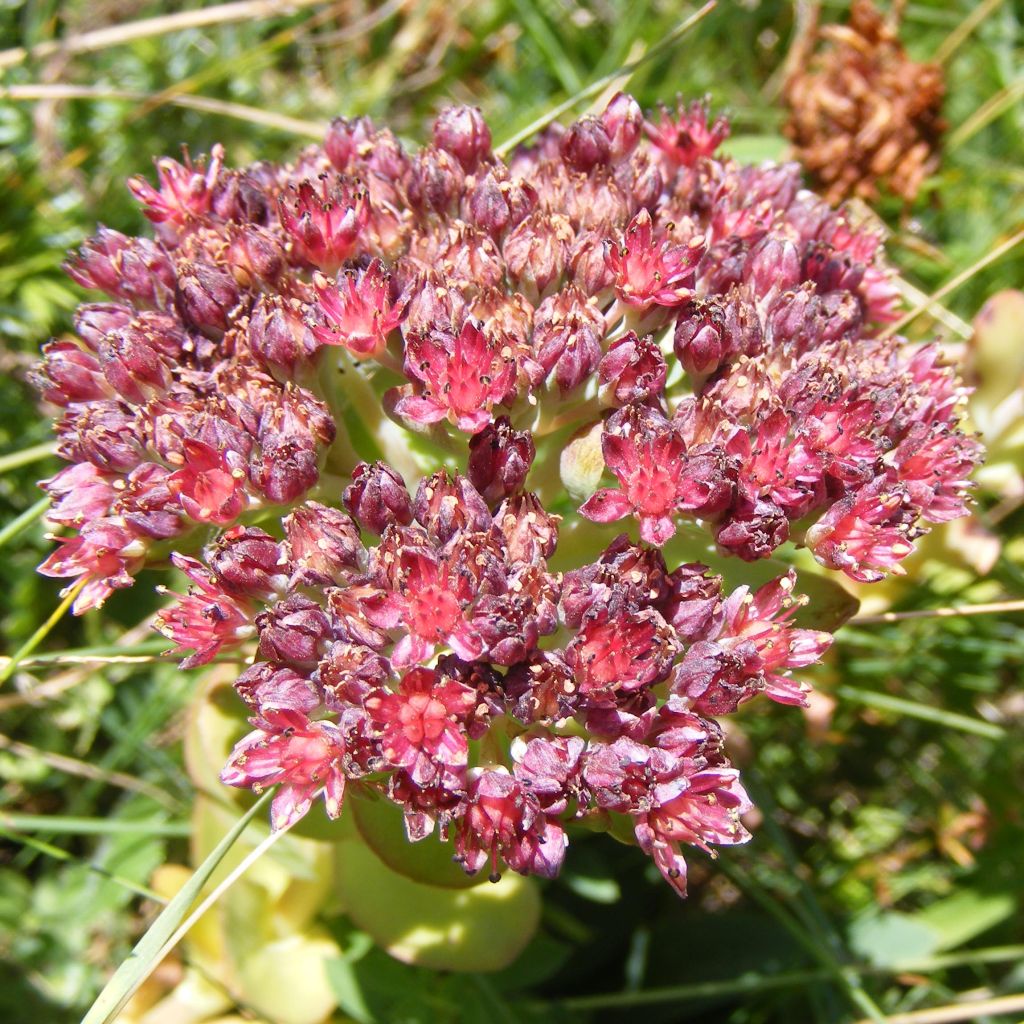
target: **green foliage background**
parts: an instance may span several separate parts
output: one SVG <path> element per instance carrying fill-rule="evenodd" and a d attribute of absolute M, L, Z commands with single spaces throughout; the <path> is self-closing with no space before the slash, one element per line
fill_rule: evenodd
<path fill-rule="evenodd" d="M 1024 990 L 1022 749 L 1024 617 L 1019 613 L 848 627 L 814 683 L 835 704 L 815 719 L 764 706 L 740 718 L 733 748 L 764 817 L 753 842 L 712 864 L 695 854 L 691 899 L 680 904 L 637 851 L 605 840 L 576 844 L 562 879 L 545 889 L 542 931 L 518 963 L 497 975 L 448 976 L 396 963 L 352 933 L 341 937 L 353 954 L 335 977 L 352 1018 L 380 1022 L 574 1021 L 843 1022 L 948 1003 L 975 989 L 988 998 Z M 413 141 L 423 138 L 436 111 L 451 101 L 481 105 L 499 142 L 590 82 L 647 51 L 693 10 L 675 0 L 394 0 L 381 4 L 343 0 L 209 28 L 192 28 L 83 53 L 31 54 L 0 69 L 0 527 L 39 501 L 33 482 L 56 469 L 56 461 L 20 455 L 49 439 L 49 422 L 24 379 L 41 342 L 66 329 L 81 294 L 59 270 L 65 253 L 101 223 L 135 234 L 144 223 L 122 183 L 131 174 L 150 173 L 153 156 L 223 143 L 233 164 L 286 157 L 307 140 L 274 126 L 179 105 L 201 96 L 314 122 L 366 113 Z M 146 907 L 127 885 L 144 886 L 160 863 L 185 860 L 191 787 L 182 762 L 183 709 L 196 684 L 169 664 L 113 664 L 86 671 L 46 666 L 45 652 L 106 646 L 125 654 L 160 651 L 143 625 L 157 602 L 146 577 L 97 615 L 60 622 L 27 664 L 0 689 L 0 1020 L 77 1021 L 144 926 Z M 979 259 L 1024 223 L 1024 4 L 1003 0 L 947 61 L 950 141 L 942 167 L 912 210 L 883 201 L 893 259 L 908 280 L 927 293 Z M 733 151 L 750 160 L 783 155 L 777 75 L 792 37 L 794 5 L 773 0 L 723 1 L 697 28 L 633 76 L 628 85 L 644 104 L 707 93 L 734 116 Z M 190 5 L 106 0 L 0 3 L 0 49 L 29 46 L 183 9 Z M 1014 543 L 1024 517 L 1015 511 L 1000 520 L 1003 553 L 984 580 L 961 565 L 935 571 L 895 593 L 898 610 L 1017 598 L 1024 592 L 1024 560 Z M 58 603 L 56 583 L 33 573 L 49 544 L 36 524 L 0 549 L 0 619 L 8 654 L 22 646 Z M 913 56 L 928 58 L 974 9 L 972 0 L 907 3 L 902 33 Z M 1024 261 L 1019 250 L 976 275 L 946 305 L 969 322 L 989 294 L 1024 282 Z M 92 90 L 89 99 L 36 99 L 58 83 Z M 828 0 L 821 19 L 842 20 L 846 3 Z M 998 496 L 982 496 L 982 515 Z"/>

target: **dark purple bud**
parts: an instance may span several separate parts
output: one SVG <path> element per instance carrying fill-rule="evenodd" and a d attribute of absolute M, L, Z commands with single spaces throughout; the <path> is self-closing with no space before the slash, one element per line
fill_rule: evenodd
<path fill-rule="evenodd" d="M 506 173 L 496 167 L 488 169 L 477 182 L 469 194 L 467 202 L 468 219 L 476 226 L 494 236 L 520 223 L 537 204 L 537 192 L 533 187 L 519 179 L 509 179 Z"/>
<path fill-rule="evenodd" d="M 508 417 L 502 416 L 470 439 L 469 447 L 468 475 L 472 483 L 488 503 L 492 505 L 522 489 L 535 455 L 534 441 L 529 433 L 514 430 Z"/>
<path fill-rule="evenodd" d="M 267 192 L 253 173 L 237 171 L 222 172 L 218 176 L 213 188 L 210 205 L 213 214 L 223 221 L 258 224 L 266 224 L 270 205 Z"/>
<path fill-rule="evenodd" d="M 308 440 L 295 436 L 272 434 L 261 438 L 261 452 L 250 467 L 253 482 L 270 502 L 277 504 L 292 504 L 317 483 L 319 473 L 317 453 Z"/>
<path fill-rule="evenodd" d="M 269 711 L 296 711 L 306 715 L 313 713 L 320 705 L 319 694 L 309 680 L 292 669 L 268 662 L 258 662 L 245 670 L 234 683 L 235 690 L 245 703 L 262 717 Z"/>
<path fill-rule="evenodd" d="M 331 121 L 324 140 L 323 148 L 332 165 L 340 172 L 347 172 L 352 164 L 360 155 L 360 150 L 372 142 L 375 133 L 372 121 L 366 117 L 360 117 L 350 120 L 339 116 Z"/>
<path fill-rule="evenodd" d="M 770 294 L 774 295 L 797 287 L 801 280 L 800 258 L 795 245 L 790 241 L 781 237 L 769 236 L 759 243 L 750 251 L 744 270 L 744 278 L 758 298 L 762 298 Z"/>
<path fill-rule="evenodd" d="M 613 286 L 614 274 L 608 266 L 605 257 L 605 241 L 609 231 L 595 230 L 579 235 L 570 250 L 569 263 L 569 274 L 571 281 L 587 295 L 599 296 Z"/>
<path fill-rule="evenodd" d="M 671 591 L 661 612 L 684 642 L 691 643 L 704 636 L 716 635 L 723 616 L 721 594 L 721 576 L 707 575 L 709 570 L 707 566 L 697 563 L 689 563 L 680 566 L 669 575 Z"/>
<path fill-rule="evenodd" d="M 30 379 L 44 400 L 60 406 L 67 406 L 75 403 L 95 401 L 109 397 L 110 390 L 98 361 L 92 353 L 83 350 L 72 342 L 52 341 L 43 346 L 44 361 L 30 375 Z"/>
<path fill-rule="evenodd" d="M 335 580 L 344 568 L 357 569 L 365 555 L 357 526 L 346 512 L 308 501 L 283 520 L 284 528 L 292 563 L 329 580 Z"/>
<path fill-rule="evenodd" d="M 433 139 L 436 146 L 454 155 L 467 172 L 472 172 L 481 161 L 489 158 L 491 145 L 491 134 L 479 108 L 466 106 L 453 106 L 443 110 L 435 121 L 433 128 Z"/>
<path fill-rule="evenodd" d="M 533 338 L 536 358 L 546 374 L 552 374 L 561 395 L 566 395 L 585 382 L 597 368 L 601 358 L 605 321 L 600 309 L 588 302 L 586 294 L 576 286 L 570 285 L 542 302 L 536 313 Z"/>
<path fill-rule="evenodd" d="M 572 673 L 559 651 L 535 651 L 529 659 L 511 667 L 506 675 L 505 688 L 511 712 L 519 721 L 528 724 L 540 721 L 556 721 L 573 716 L 577 709 L 579 690 Z"/>
<path fill-rule="evenodd" d="M 670 579 L 664 558 L 658 549 L 633 544 L 626 534 L 621 534 L 610 544 L 597 561 L 565 573 L 561 595 L 561 609 L 565 625 L 572 629 L 578 629 L 589 611 L 603 608 L 614 612 L 623 607 L 654 607 L 659 610 L 670 595 Z"/>
<path fill-rule="evenodd" d="M 494 514 L 494 521 L 504 537 L 508 555 L 513 563 L 528 564 L 538 563 L 552 556 L 557 545 L 559 516 L 554 516 L 546 512 L 535 494 L 525 493 L 511 496 L 503 501 Z"/>
<path fill-rule="evenodd" d="M 567 262 L 569 248 L 575 237 L 571 224 L 564 215 L 535 211 L 512 230 L 505 239 L 503 252 L 510 278 L 529 294 L 542 295 L 561 277 Z"/>
<path fill-rule="evenodd" d="M 147 338 L 144 330 L 130 325 L 106 336 L 99 349 L 99 355 L 104 374 L 111 387 L 127 400 L 136 404 L 141 404 L 164 391 L 170 383 L 171 377 L 168 367 L 157 351 Z"/>
<path fill-rule="evenodd" d="M 75 330 L 90 349 L 96 351 L 105 335 L 112 331 L 127 325 L 136 314 L 132 307 L 116 304 L 84 304 L 79 306 L 74 315 Z"/>
<path fill-rule="evenodd" d="M 444 149 L 426 147 L 416 156 L 407 189 L 408 202 L 416 209 L 444 213 L 450 210 L 461 195 L 464 181 L 464 172 L 456 158 Z"/>
<path fill-rule="evenodd" d="M 635 154 L 630 164 L 621 165 L 626 169 L 632 171 L 631 179 L 628 183 L 628 193 L 631 195 L 634 209 L 656 207 L 664 188 L 664 179 L 660 167 L 645 153 Z"/>
<path fill-rule="evenodd" d="M 734 713 L 740 704 L 752 698 L 764 688 L 764 676 L 761 670 L 761 660 L 753 644 L 744 644 L 730 650 L 712 641 L 699 641 L 691 646 L 678 666 L 672 682 L 672 692 L 686 697 L 691 708 L 703 715 L 720 715 Z"/>
<path fill-rule="evenodd" d="M 269 369 L 279 371 L 284 381 L 294 378 L 297 365 L 311 358 L 318 346 L 306 322 L 304 307 L 297 299 L 290 299 L 280 294 L 264 294 L 259 298 L 250 315 L 246 332 L 248 347 Z"/>
<path fill-rule="evenodd" d="M 825 293 L 843 290 L 853 292 L 858 289 L 864 277 L 866 267 L 852 258 L 850 254 L 835 250 L 829 243 L 817 241 L 809 243 L 805 250 L 802 262 L 802 278 L 815 282 L 820 292 Z"/>
<path fill-rule="evenodd" d="M 677 357 L 688 374 L 699 379 L 710 375 L 720 366 L 726 354 L 726 343 L 723 337 L 724 326 L 720 312 L 715 306 L 709 305 L 704 307 L 692 308 L 684 312 L 677 321 L 674 336 L 674 349 Z"/>
<path fill-rule="evenodd" d="M 286 556 L 278 542 L 268 534 L 258 528 L 238 526 L 227 530 L 207 553 L 207 561 L 226 590 L 235 595 L 269 600 L 286 589 L 291 569 Z"/>
<path fill-rule="evenodd" d="M 333 710 L 342 710 L 347 704 L 361 706 L 363 699 L 373 690 L 384 686 L 389 674 L 389 666 L 387 660 L 364 645 L 337 641 L 332 644 L 318 665 L 317 678 L 324 692 L 326 705 Z"/>
<path fill-rule="evenodd" d="M 632 153 L 640 139 L 643 128 L 643 115 L 640 106 L 632 96 L 619 92 L 611 100 L 601 116 L 601 120 L 610 143 L 610 153 L 614 161 L 620 160 Z"/>
<path fill-rule="evenodd" d="M 753 501 L 744 500 L 737 505 L 716 529 L 716 541 L 724 550 L 747 561 L 769 557 L 773 551 L 789 538 L 789 521 L 782 509 L 771 502 L 758 499 Z"/>
<path fill-rule="evenodd" d="M 265 228 L 247 224 L 235 229 L 232 233 L 222 258 L 229 268 L 240 288 L 259 287 L 274 283 L 279 277 L 286 264 L 285 253 L 279 241 Z"/>
<path fill-rule="evenodd" d="M 443 544 L 459 532 L 485 532 L 491 526 L 492 518 L 487 505 L 467 478 L 459 475 L 452 478 L 445 469 L 421 480 L 412 506 L 414 518 L 434 537 Z"/>
<path fill-rule="evenodd" d="M 68 461 L 88 461 L 101 470 L 126 473 L 144 460 L 142 443 L 143 429 L 136 412 L 119 401 L 93 400 L 62 420 L 56 428 L 61 441 L 57 453 Z"/>
<path fill-rule="evenodd" d="M 333 639 L 330 620 L 316 602 L 301 594 L 292 594 L 258 616 L 256 621 L 259 632 L 259 655 L 268 660 L 301 665 L 309 665 L 319 660 L 326 645 Z"/>
<path fill-rule="evenodd" d="M 412 503 L 402 478 L 392 469 L 381 461 L 373 464 L 361 463 L 353 470 L 352 482 L 344 491 L 343 500 L 346 507 L 362 528 L 377 535 L 382 534 L 387 526 L 392 524 L 409 525 L 412 520 Z"/>
<path fill-rule="evenodd" d="M 147 462 L 133 469 L 124 481 L 124 487 L 119 492 L 114 508 L 137 533 L 158 540 L 166 540 L 183 532 L 187 527 L 181 513 L 180 504 L 168 485 L 172 474 L 170 470 L 154 463 Z"/>
<path fill-rule="evenodd" d="M 618 406 L 641 402 L 646 403 L 656 399 L 661 393 L 667 377 L 667 365 L 657 344 L 651 334 L 639 339 L 635 332 L 630 331 L 612 344 L 598 366 L 601 399 L 607 404 Z"/>
<path fill-rule="evenodd" d="M 175 304 L 185 322 L 204 332 L 209 332 L 214 335 L 227 329 L 230 319 L 229 315 L 239 301 L 240 293 L 237 284 L 229 272 L 213 265 L 184 259 L 178 265 L 178 287 Z"/>
<path fill-rule="evenodd" d="M 560 150 L 563 160 L 574 170 L 587 174 L 596 166 L 605 164 L 609 159 L 611 148 L 609 136 L 602 121 L 592 116 L 585 116 L 570 126 L 560 140 Z"/>
<path fill-rule="evenodd" d="M 151 306 L 164 306 L 175 289 L 175 270 L 165 252 L 156 244 L 148 239 L 132 238 L 101 226 L 96 235 L 85 242 L 77 255 L 63 267 L 70 277 L 82 287 L 104 291 L 112 296 Z"/>

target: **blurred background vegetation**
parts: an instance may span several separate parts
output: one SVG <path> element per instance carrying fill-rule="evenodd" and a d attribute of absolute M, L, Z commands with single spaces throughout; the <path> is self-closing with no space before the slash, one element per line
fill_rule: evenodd
<path fill-rule="evenodd" d="M 343 916 L 322 920 L 302 935 L 335 951 L 323 982 L 330 1019 L 369 1022 L 613 1021 L 782 1022 L 1021 1020 L 1024 1003 L 1005 999 L 1023 990 L 1024 782 L 1024 615 L 1011 604 L 1024 594 L 1019 441 L 1001 443 L 972 528 L 932 540 L 905 583 L 875 592 L 865 610 L 915 613 L 890 622 L 864 618 L 843 629 L 827 663 L 812 679 L 820 693 L 807 714 L 761 705 L 739 717 L 731 742 L 762 816 L 753 841 L 713 864 L 695 853 L 690 900 L 680 903 L 637 850 L 605 841 L 577 843 L 562 878 L 544 889 L 540 928 L 519 960 L 500 972 L 456 974 L 394 961 Z M 101 223 L 136 234 L 144 222 L 123 185 L 157 156 L 224 143 L 231 164 L 287 157 L 334 115 L 370 114 L 415 144 L 441 106 L 455 102 L 482 106 L 498 143 L 591 83 L 650 52 L 696 9 L 675 0 L 403 0 L 234 5 L 244 16 L 160 31 L 143 20 L 191 11 L 191 5 L 113 0 L 5 0 L 0 7 L 0 617 L 7 655 L 20 649 L 58 605 L 57 583 L 33 573 L 49 545 L 30 511 L 40 498 L 34 481 L 54 472 L 48 419 L 25 380 L 41 342 L 65 330 L 81 294 L 59 269 L 65 254 Z M 0 1019 L 9 1023 L 77 1021 L 153 915 L 158 894 L 174 890 L 174 868 L 195 855 L 195 768 L 181 753 L 197 679 L 151 657 L 164 646 L 146 628 L 158 599 L 145 579 L 85 620 L 62 619 L 0 690 Z M 1018 0 L 920 0 L 900 6 L 901 36 L 915 59 L 944 56 L 949 132 L 941 166 L 913 206 L 882 199 L 891 255 L 914 296 L 932 293 L 1024 226 L 1024 5 Z M 639 67 L 627 83 L 643 104 L 707 94 L 733 118 L 732 151 L 746 160 L 783 158 L 782 68 L 812 2 L 723 0 L 696 27 Z M 988 297 L 1024 282 L 1024 258 L 1020 248 L 984 267 L 944 299 L 941 325 L 925 314 L 909 330 L 917 338 L 940 329 L 952 355 L 1007 394 L 1021 385 L 1024 321 L 1017 298 L 1000 298 L 984 359 L 969 327 Z M 248 988 L 208 1001 L 185 992 L 161 1024 L 240 1014 L 238 1018 L 292 1024 L 295 1005 L 273 1012 Z M 198 939 L 155 977 L 152 998 L 167 994 L 209 950 Z M 1010 603 L 1010 611 L 947 618 L 927 612 L 979 603 Z M 821 22 L 845 20 L 846 2 L 824 0 Z M 137 23 L 146 30 L 120 39 L 87 34 Z M 115 656 L 103 663 L 76 664 L 69 651 Z M 960 1017 L 927 1016 L 935 1006 L 957 1006 Z M 308 920 L 332 901 L 318 891 Z"/>

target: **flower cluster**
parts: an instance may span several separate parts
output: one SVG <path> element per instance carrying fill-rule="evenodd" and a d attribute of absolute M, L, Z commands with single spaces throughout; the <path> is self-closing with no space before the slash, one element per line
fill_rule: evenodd
<path fill-rule="evenodd" d="M 912 350 L 883 329 L 898 316 L 899 294 L 876 237 L 801 188 L 795 166 L 743 167 L 716 154 L 729 129 L 699 102 L 646 120 L 634 99 L 620 93 L 601 114 L 549 129 L 502 161 L 478 110 L 452 107 L 437 118 L 430 145 L 408 153 L 388 130 L 341 118 L 291 165 L 230 170 L 219 147 L 203 162 L 158 161 L 158 183 L 130 183 L 155 228 L 155 241 L 101 230 L 69 265 L 71 276 L 113 300 L 80 307 L 76 339 L 50 342 L 37 377 L 44 398 L 63 409 L 57 428 L 68 467 L 43 485 L 52 498 L 51 521 L 70 530 L 40 571 L 80 580 L 76 611 L 96 606 L 145 566 L 171 562 L 191 583 L 156 622 L 193 668 L 236 648 L 257 655 L 235 684 L 253 724 L 222 775 L 226 783 L 258 790 L 275 785 L 274 826 L 289 826 L 320 796 L 336 818 L 348 785 L 401 806 L 410 841 L 439 831 L 467 871 L 557 874 L 573 822 L 619 830 L 625 824 L 676 890 L 685 892 L 684 849 L 744 842 L 747 800 L 716 720 L 757 696 L 801 705 L 807 688 L 790 675 L 819 659 L 831 635 L 795 625 L 795 572 L 786 570 L 760 589 L 732 589 L 687 551 L 681 519 L 707 530 L 722 553 L 762 560 L 788 542 L 806 547 L 821 565 L 865 582 L 895 571 L 925 527 L 962 515 L 979 444 L 957 427 L 964 391 L 935 347 Z M 599 524 L 622 520 L 628 530 L 614 539 Z"/>

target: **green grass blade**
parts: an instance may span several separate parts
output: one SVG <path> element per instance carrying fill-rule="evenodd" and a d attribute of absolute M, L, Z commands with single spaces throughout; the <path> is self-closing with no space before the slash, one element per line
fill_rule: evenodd
<path fill-rule="evenodd" d="M 106 880 L 141 896 L 161 904 L 166 904 L 167 900 L 151 889 L 120 875 L 109 871 L 100 865 L 78 858 L 64 850 L 30 836 L 6 828 L 0 827 L 0 836 L 12 842 L 19 843 L 53 859 L 67 863 L 79 863 Z"/>
<path fill-rule="evenodd" d="M 31 506 L 3 527 L 0 531 L 0 547 L 11 541 L 44 516 L 50 504 L 50 497 L 43 497 L 38 502 Z"/>
<path fill-rule="evenodd" d="M 88 577 L 84 577 L 65 591 L 63 600 L 51 615 L 32 635 L 13 656 L 0 662 L 0 685 L 4 684 L 14 673 L 25 658 L 29 656 L 41 642 L 45 639 L 71 606 L 88 581 Z"/>
<path fill-rule="evenodd" d="M 146 820 L 133 820 L 12 813 L 0 812 L 0 825 L 21 832 L 44 831 L 51 834 L 82 835 L 141 834 L 176 838 L 190 836 L 192 826 L 186 821 Z"/>
<path fill-rule="evenodd" d="M 715 8 L 717 0 L 709 0 L 700 9 L 683 21 L 680 25 L 638 58 L 599 78 L 554 107 L 494 148 L 494 154 L 502 158 L 517 145 L 536 134 L 559 117 L 580 103 L 597 95 L 613 82 L 622 77 L 628 78 L 643 65 L 665 52 Z"/>
<path fill-rule="evenodd" d="M 841 685 L 835 691 L 839 697 L 857 702 L 876 709 L 923 720 L 990 739 L 1001 739 L 1007 734 L 1001 726 L 944 709 L 921 704 L 913 701 L 852 686 Z"/>
<path fill-rule="evenodd" d="M 167 905 L 138 942 L 127 959 L 118 968 L 83 1019 L 82 1024 L 107 1024 L 114 1020 L 140 985 L 158 964 L 168 942 L 185 919 L 204 885 L 252 819 L 272 796 L 274 790 L 269 790 L 245 813 L 198 868 L 189 880 Z"/>
<path fill-rule="evenodd" d="M 21 450 L 8 453 L 0 457 L 0 473 L 5 473 L 16 468 L 34 463 L 55 454 L 57 441 L 50 440 Z"/>

